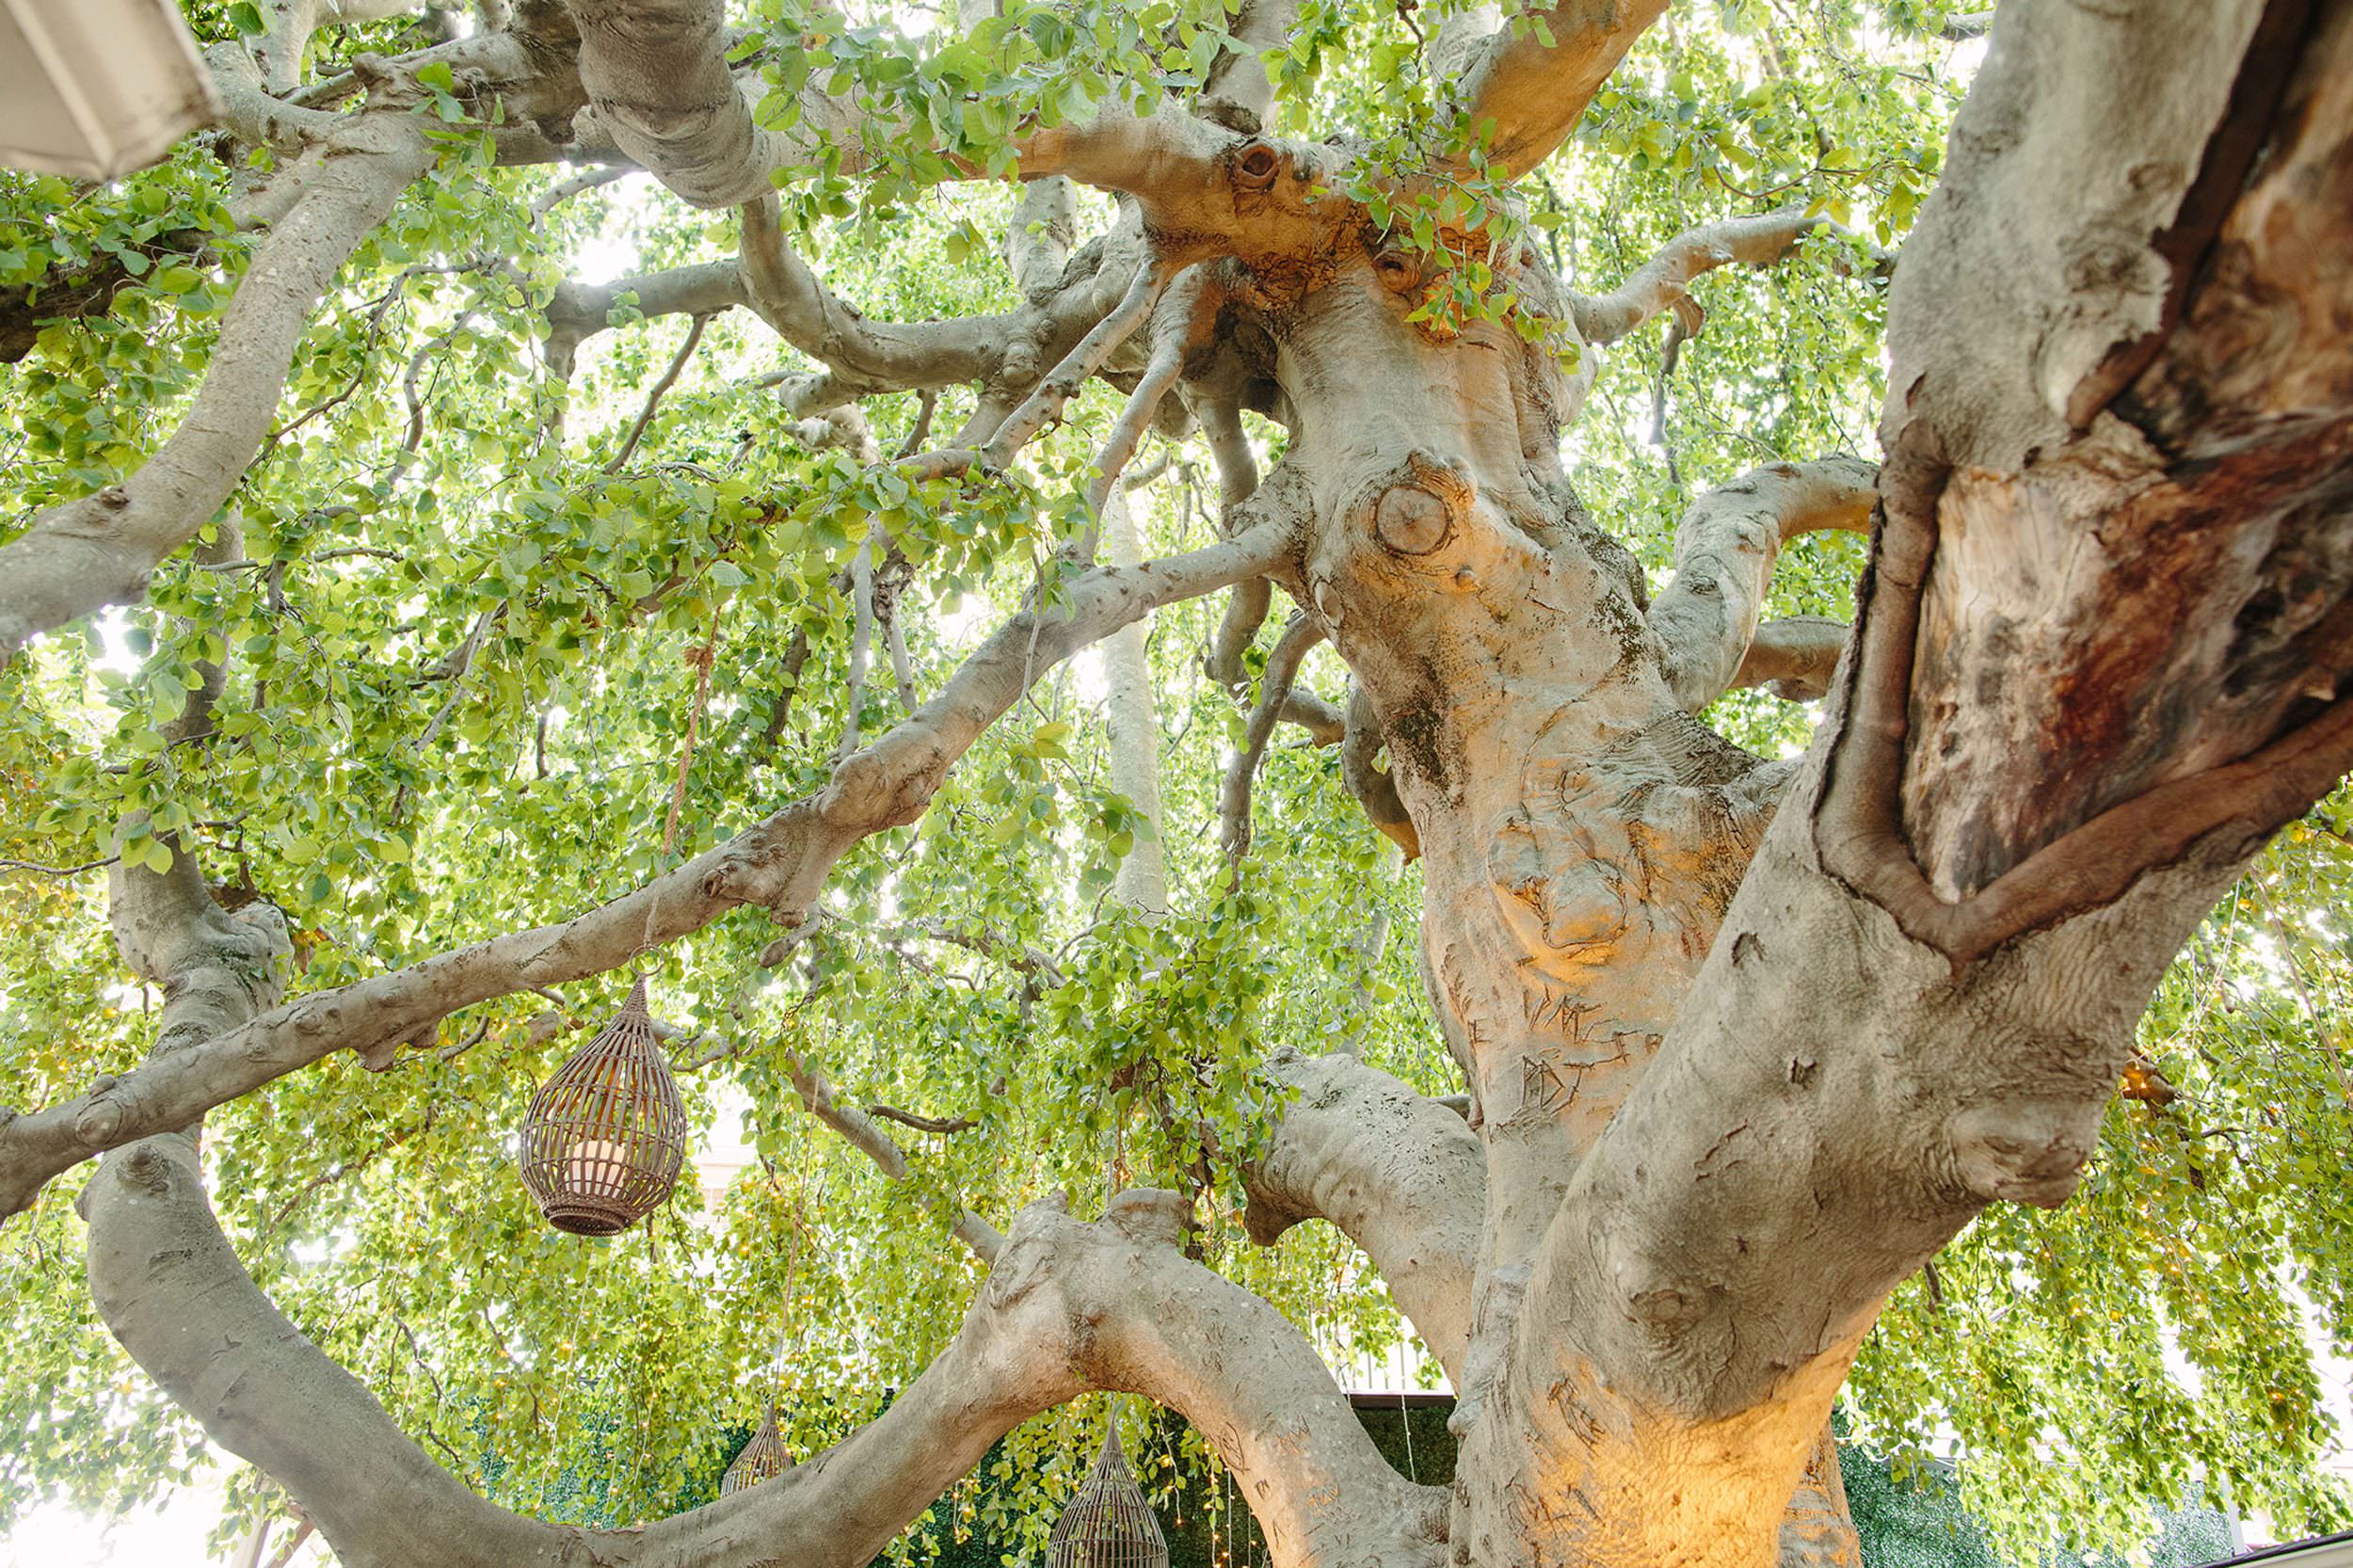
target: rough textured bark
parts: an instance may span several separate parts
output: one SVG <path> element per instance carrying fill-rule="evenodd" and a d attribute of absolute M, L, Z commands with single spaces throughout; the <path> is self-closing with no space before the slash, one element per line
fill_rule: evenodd
<path fill-rule="evenodd" d="M 1091 1387 L 1140 1390 L 1188 1414 L 1235 1469 L 1281 1563 L 1852 1564 L 1857 1560 L 1824 1423 L 1886 1293 L 1989 1202 L 2065 1199 L 2162 967 L 2250 852 L 2353 763 L 2353 6 L 2340 0 L 2155 0 L 2131 18 L 2062 0 L 2011 0 L 1894 286 L 1881 470 L 1847 458 L 1765 468 L 1692 506 L 1660 595 L 1578 500 L 1559 439 L 1588 386 L 1503 320 L 1446 331 L 1410 318 L 1433 279 L 1344 195 L 1349 145 L 1263 135 L 1263 72 L 1231 54 L 1208 104 L 1030 131 L 1015 150 L 1031 187 L 1007 251 L 1028 298 L 1004 317 L 890 327 L 849 311 L 784 242 L 768 176 L 809 149 L 757 128 L 713 0 L 577 0 L 537 7 L 455 56 L 537 107 L 500 145 L 514 159 L 586 147 L 640 163 L 688 201 L 744 208 L 742 257 L 631 282 L 648 313 L 750 308 L 824 369 L 784 390 L 810 441 L 859 441 L 858 396 L 977 382 L 978 408 L 949 445 L 898 460 L 917 476 L 1002 468 L 1096 376 L 1132 389 L 1095 473 L 1113 564 L 1086 570 L 1081 538 L 1060 607 L 1016 616 L 904 724 L 840 760 L 827 787 L 604 908 L 275 1007 L 272 931 L 213 908 L 190 862 L 116 888 L 125 958 L 171 991 L 157 1057 L 120 1080 L 0 1125 L 0 1208 L 102 1149 L 88 1198 L 93 1290 L 112 1328 L 169 1393 L 291 1490 L 347 1562 L 402 1561 L 424 1527 L 456 1561 L 862 1562 L 1016 1420 Z M 1269 1307 L 1181 1256 L 1176 1198 L 1127 1193 L 1093 1224 L 1032 1205 L 1001 1238 L 976 1215 L 963 1233 L 995 1266 L 956 1342 L 879 1423 L 781 1481 L 632 1535 L 587 1538 L 490 1510 L 440 1472 L 255 1291 L 211 1220 L 182 1134 L 210 1107 L 344 1047 L 378 1055 L 458 1006 L 603 970 L 748 904 L 792 926 L 851 843 L 919 815 L 955 760 L 1047 667 L 1165 602 L 1232 586 L 1209 667 L 1230 689 L 1280 590 L 1297 606 L 1270 659 L 1227 812 L 1244 824 L 1251 768 L 1283 716 L 1340 744 L 1348 787 L 1425 872 L 1421 963 L 1469 1104 L 1465 1117 L 1344 1055 L 1271 1064 L 1295 1090 L 1250 1181 L 1254 1235 L 1322 1217 L 1364 1248 L 1458 1386 L 1459 1480 L 1442 1500 L 1387 1471 L 1305 1345 Z M 281 91 L 317 8 L 279 0 L 268 49 L 225 80 L 234 135 L 298 155 L 247 208 L 275 222 L 189 421 L 122 489 L 53 510 L 0 554 L 0 649 L 126 594 L 220 507 L 267 425 L 302 319 L 424 156 L 398 113 L 329 114 Z M 1431 47 L 1505 179 L 1557 148 L 1660 0 L 1571 0 L 1513 29 L 1484 7 L 1451 15 Z M 1707 267 L 1783 258 L 1807 224 L 1784 211 L 1691 231 L 1610 292 L 1572 296 L 1532 246 L 1493 252 L 1523 312 L 1593 347 L 1673 307 Z M 1221 543 L 1136 567 L 1110 503 L 1145 426 L 1197 420 L 1221 470 Z M 1757 619 L 1785 537 L 1877 520 L 1857 628 Z M 1694 716 L 1732 685 L 1832 699 L 1802 762 L 1762 762 Z M 1064 178 L 1129 197 L 1112 233 L 1066 256 Z M 575 287 L 550 305 L 552 364 L 604 326 L 611 296 Z M 1351 666 L 1345 718 L 1289 687 L 1318 640 Z M 896 1175 L 898 1146 L 809 1075 L 808 1104 Z M 1286 427 L 1283 459 L 1260 481 L 1241 409 Z M 1244 40 L 1280 36 L 1284 6 L 1245 7 Z M 843 124 L 856 106 L 811 99 L 805 125 Z"/>

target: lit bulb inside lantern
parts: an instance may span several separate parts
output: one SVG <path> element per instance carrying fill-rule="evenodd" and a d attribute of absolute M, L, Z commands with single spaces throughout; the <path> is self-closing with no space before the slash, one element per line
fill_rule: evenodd
<path fill-rule="evenodd" d="M 627 1146 L 614 1140 L 583 1139 L 571 1145 L 566 1163 L 568 1184 L 573 1192 L 609 1192 L 618 1188 L 627 1166 Z"/>

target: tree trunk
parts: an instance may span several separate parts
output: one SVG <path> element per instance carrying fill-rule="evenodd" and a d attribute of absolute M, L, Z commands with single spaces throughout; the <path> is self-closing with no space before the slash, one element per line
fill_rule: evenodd
<path fill-rule="evenodd" d="M 827 789 L 605 909 L 268 1013 L 270 934 L 220 916 L 189 866 L 117 879 L 124 953 L 170 991 L 158 1063 L 8 1132 L 5 1198 L 98 1147 L 117 1147 L 88 1190 L 93 1294 L 122 1342 L 218 1439 L 280 1479 L 348 1562 L 403 1562 L 428 1521 L 448 1562 L 861 1563 L 1018 1420 L 1093 1387 L 1140 1390 L 1186 1413 L 1240 1477 L 1277 1564 L 1857 1564 L 1826 1421 L 1886 1295 L 1990 1202 L 2066 1199 L 2164 966 L 2252 852 L 2353 762 L 2353 0 L 2154 0 L 2137 8 L 2011 0 L 1895 282 L 1881 472 L 1849 456 L 1760 468 L 1689 510 L 1661 592 L 1581 505 L 1559 453 L 1586 390 L 1553 348 L 1631 330 L 1707 265 L 1777 258 L 1805 225 L 1783 214 L 1681 243 L 1613 296 L 1571 298 L 1533 248 L 1452 233 L 1453 254 L 1492 258 L 1500 320 L 1429 321 L 1434 264 L 1336 191 L 1344 151 L 1163 116 L 1059 127 L 1023 142 L 1024 172 L 1071 176 L 1133 197 L 1142 264 L 1091 272 L 1092 318 L 1053 319 L 1064 358 L 996 376 L 947 473 L 1009 456 L 1148 322 L 1151 352 L 1105 492 L 1178 369 L 1224 472 L 1223 544 L 1143 567 L 1108 505 L 1109 565 L 1005 627 L 908 722 L 841 760 Z M 1300 656 L 1328 638 L 1361 696 L 1322 722 L 1380 827 L 1425 866 L 1421 963 L 1470 1107 L 1464 1118 L 1345 1054 L 1272 1064 L 1296 1093 L 1249 1183 L 1254 1236 L 1326 1218 L 1369 1256 L 1457 1386 L 1458 1480 L 1444 1501 L 1386 1470 L 1305 1341 L 1269 1306 L 1182 1256 L 1172 1194 L 1123 1193 L 1091 1224 L 1047 1202 L 1022 1211 L 956 1341 L 876 1424 L 768 1487 L 593 1546 L 466 1495 L 260 1297 L 214 1224 L 182 1125 L 218 1100 L 344 1045 L 370 1046 L 515 985 L 593 972 L 751 902 L 795 920 L 850 844 L 919 815 L 956 758 L 1043 667 L 1177 598 L 1240 584 L 1211 668 L 1230 669 L 1266 615 L 1269 580 L 1300 606 L 1271 661 L 1239 803 Z M 720 8 L 698 0 L 576 0 L 583 82 L 614 137 L 695 201 L 761 195 L 775 152 L 725 66 Z M 1494 168 L 1516 174 L 1559 142 L 1657 0 L 1563 0 L 1531 28 L 1442 40 L 1471 116 L 1501 117 Z M 275 396 L 294 336 L 273 324 L 246 356 L 259 391 L 116 503 L 149 543 L 0 629 L 0 657 L 29 630 L 109 597 L 210 515 Z M 1821 626 L 1759 632 L 1774 557 L 1798 532 L 1875 528 L 1856 636 L 1833 677 Z M 312 300 L 418 153 L 366 147 L 280 232 L 281 299 Z M 1808 757 L 1769 763 L 1728 744 L 1695 716 L 1733 683 L 1768 679 L 1831 696 Z M 1120 645 L 1110 653 L 1122 788 L 1151 814 L 1149 672 Z M 813 274 L 755 235 L 752 292 L 779 321 L 828 313 Z M 1041 189 L 1016 249 L 1025 280 L 1048 288 L 1062 193 Z M 1257 485 L 1238 408 L 1289 427 L 1283 461 Z M 1121 886 L 1142 910 L 1166 904 L 1140 843 Z M 1232 72 L 1223 113 L 1248 124 L 1263 93 Z M 74 529 L 48 517 L 10 551 L 55 552 Z M 208 1041 L 209 1079 L 171 1061 L 187 1041 Z"/>

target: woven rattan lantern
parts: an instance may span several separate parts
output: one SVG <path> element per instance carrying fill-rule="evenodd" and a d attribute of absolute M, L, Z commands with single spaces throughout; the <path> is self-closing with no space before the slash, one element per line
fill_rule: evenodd
<path fill-rule="evenodd" d="M 683 1163 L 685 1118 L 682 1104 L 655 1037 L 641 978 L 618 1014 L 536 1092 L 522 1124 L 521 1176 L 551 1224 L 570 1233 L 591 1236 L 615 1235 L 667 1200 Z"/>
<path fill-rule="evenodd" d="M 722 1496 L 745 1490 L 792 1468 L 795 1464 L 782 1440 L 777 1424 L 775 1403 L 771 1400 L 762 1421 L 726 1472 L 719 1488 Z"/>
<path fill-rule="evenodd" d="M 1159 1521 L 1134 1479 L 1120 1445 L 1114 1419 L 1093 1465 L 1052 1528 L 1048 1546 L 1048 1568 L 1169 1568 L 1170 1553 Z"/>

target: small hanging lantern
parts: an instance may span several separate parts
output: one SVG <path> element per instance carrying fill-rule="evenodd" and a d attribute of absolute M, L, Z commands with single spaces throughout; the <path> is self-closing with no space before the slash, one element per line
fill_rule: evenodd
<path fill-rule="evenodd" d="M 772 1399 L 762 1421 L 723 1476 L 720 1490 L 722 1496 L 745 1490 L 792 1468 L 794 1463 L 780 1435 L 776 1420 L 776 1406 Z"/>
<path fill-rule="evenodd" d="M 563 1231 L 588 1236 L 615 1235 L 667 1200 L 684 1161 L 684 1109 L 654 1033 L 641 977 L 618 1014 L 535 1093 L 521 1126 L 521 1177 L 551 1224 Z"/>
<path fill-rule="evenodd" d="M 1159 1521 L 1133 1477 L 1119 1442 L 1114 1418 L 1095 1463 L 1051 1530 L 1048 1547 L 1048 1568 L 1169 1568 L 1170 1553 Z"/>

